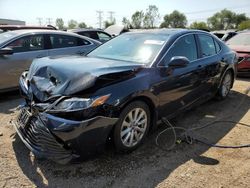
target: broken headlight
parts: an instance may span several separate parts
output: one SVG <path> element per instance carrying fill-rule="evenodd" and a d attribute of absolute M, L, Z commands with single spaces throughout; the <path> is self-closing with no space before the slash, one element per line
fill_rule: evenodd
<path fill-rule="evenodd" d="M 93 98 L 94 99 L 88 98 L 79 98 L 75 97 L 63 100 L 64 101 L 60 102 L 54 106 L 52 111 L 76 111 L 92 107 L 96 107 L 101 105 L 105 103 L 110 96 L 110 94 L 108 95 L 106 95 Z"/>

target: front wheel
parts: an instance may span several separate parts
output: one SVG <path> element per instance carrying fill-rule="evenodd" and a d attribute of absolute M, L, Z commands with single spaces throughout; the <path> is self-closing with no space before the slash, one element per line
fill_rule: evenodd
<path fill-rule="evenodd" d="M 148 106 L 144 102 L 138 101 L 136 101 L 131 103 L 122 110 L 124 111 L 121 112 L 119 120 L 115 127 L 114 134 L 114 141 L 116 149 L 119 152 L 128 152 L 132 151 L 142 144 L 147 134 L 150 124 L 150 111 Z"/>
<path fill-rule="evenodd" d="M 222 80 L 221 85 L 218 91 L 217 96 L 218 99 L 225 99 L 229 93 L 232 86 L 233 80 L 233 76 L 231 72 L 232 71 L 227 71 L 224 76 Z"/>

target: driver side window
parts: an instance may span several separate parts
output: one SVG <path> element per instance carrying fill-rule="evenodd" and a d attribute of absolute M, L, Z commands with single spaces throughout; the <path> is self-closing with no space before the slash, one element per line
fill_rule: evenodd
<path fill-rule="evenodd" d="M 179 56 L 183 56 L 187 58 L 191 62 L 197 59 L 198 59 L 197 47 L 196 46 L 195 38 L 193 34 L 189 34 L 189 35 L 184 36 L 178 39 L 177 40 L 169 50 L 165 56 L 163 60 L 164 65 L 165 64 L 168 64 L 170 61 L 172 57 Z"/>

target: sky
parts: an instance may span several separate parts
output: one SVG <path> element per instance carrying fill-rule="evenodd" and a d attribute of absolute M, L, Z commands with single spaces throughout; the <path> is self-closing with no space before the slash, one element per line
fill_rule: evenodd
<path fill-rule="evenodd" d="M 38 18 L 42 18 L 42 24 L 44 25 L 48 24 L 48 18 L 51 18 L 52 25 L 54 25 L 56 18 L 62 18 L 66 24 L 71 18 L 79 22 L 84 22 L 89 26 L 98 27 L 97 10 L 103 11 L 103 20 L 108 20 L 110 15 L 108 12 L 113 10 L 113 15 L 116 19 L 117 23 L 120 24 L 123 17 L 130 19 L 132 14 L 137 10 L 141 10 L 145 11 L 149 5 L 155 5 L 159 8 L 159 12 L 161 16 L 159 23 L 162 21 L 164 15 L 170 13 L 174 10 L 178 10 L 186 15 L 189 24 L 195 21 L 206 21 L 207 18 L 211 16 L 216 12 L 226 8 L 237 13 L 246 13 L 246 15 L 250 17 L 250 0 L 0 0 L 0 18 L 21 20 L 26 21 L 26 25 L 38 25 Z"/>

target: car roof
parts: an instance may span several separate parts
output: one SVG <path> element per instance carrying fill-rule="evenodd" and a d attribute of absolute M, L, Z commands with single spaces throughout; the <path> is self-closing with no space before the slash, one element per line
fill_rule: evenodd
<path fill-rule="evenodd" d="M 10 30 L 14 29 L 12 30 L 19 29 L 45 29 L 56 30 L 56 28 L 52 26 L 39 26 L 23 25 L 0 25 L 0 29 L 12 29 Z"/>
<path fill-rule="evenodd" d="M 201 30 L 190 29 L 174 28 L 163 28 L 161 29 L 143 29 L 130 32 L 124 33 L 127 34 L 136 33 L 153 34 L 161 34 L 172 35 L 172 36 L 177 34 L 179 35 L 187 33 L 194 33 L 192 32 L 199 33 L 209 33 L 209 32 Z"/>
<path fill-rule="evenodd" d="M 18 35 L 29 34 L 33 33 L 31 34 L 59 34 L 70 35 L 74 36 L 81 37 L 80 35 L 74 33 L 70 33 L 65 31 L 55 30 L 54 30 L 38 29 L 22 29 L 18 30 L 8 31 L 11 32 L 16 33 Z"/>
<path fill-rule="evenodd" d="M 5 32 L 5 34 L 11 33 L 15 34 L 15 37 L 20 36 L 24 36 L 28 34 L 60 34 L 65 35 L 72 36 L 85 39 L 86 40 L 88 40 L 95 43 L 100 43 L 100 42 L 91 38 L 84 36 L 79 35 L 75 33 L 63 31 L 58 30 L 54 30 L 38 29 L 22 29 L 20 30 L 16 30 Z"/>
<path fill-rule="evenodd" d="M 98 29 L 84 28 L 76 28 L 78 29 L 74 29 L 66 30 L 72 32 L 76 32 L 89 31 L 102 31 L 103 33 L 103 30 L 102 29 Z"/>
<path fill-rule="evenodd" d="M 234 29 L 230 29 L 228 30 L 219 30 L 211 31 L 211 33 L 216 34 L 218 33 L 219 34 L 234 33 L 237 31 Z"/>
<path fill-rule="evenodd" d="M 242 31 L 237 32 L 240 34 L 250 34 L 250 30 L 244 30 Z"/>

